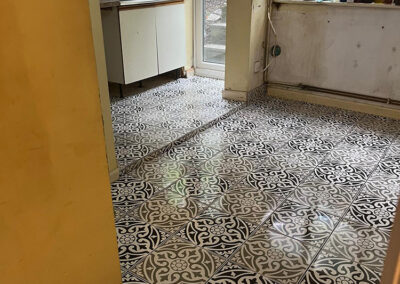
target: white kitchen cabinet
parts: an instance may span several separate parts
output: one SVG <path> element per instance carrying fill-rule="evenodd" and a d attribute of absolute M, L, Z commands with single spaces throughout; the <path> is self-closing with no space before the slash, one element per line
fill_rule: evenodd
<path fill-rule="evenodd" d="M 185 36 L 185 21 L 184 6 L 183 2 L 173 3 L 166 5 L 148 5 L 141 7 L 124 7 L 122 6 L 102 9 L 102 17 L 106 56 L 108 76 L 110 82 L 122 84 L 129 84 L 135 82 L 185 66 L 186 59 Z"/>
<path fill-rule="evenodd" d="M 125 82 L 126 84 L 142 80 L 146 78 L 154 76 L 158 74 L 157 49 L 157 42 L 155 26 L 156 24 L 156 11 L 152 8 L 144 8 L 140 9 L 134 9 L 120 10 L 119 14 L 121 35 L 122 53 Z"/>
<path fill-rule="evenodd" d="M 159 73 L 164 73 L 176 69 L 185 65 L 186 59 L 185 52 L 186 54 L 185 45 L 185 26 L 184 7 L 183 3 L 178 5 L 172 5 L 160 6 L 156 8 L 156 21 L 157 43 L 158 59 Z"/>

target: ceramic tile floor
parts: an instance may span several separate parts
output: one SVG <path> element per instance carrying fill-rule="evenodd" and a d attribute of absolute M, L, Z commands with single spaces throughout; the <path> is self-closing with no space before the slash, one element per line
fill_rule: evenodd
<path fill-rule="evenodd" d="M 335 283 L 340 284 L 379 283 L 388 242 L 400 191 L 400 122 L 380 117 L 303 103 L 268 98 L 256 101 L 188 140 L 151 159 L 144 159 L 112 185 L 112 191 L 123 283 L 277 283 L 281 284 L 302 283 Z M 170 111 L 171 118 L 178 115 L 178 108 Z"/>
<path fill-rule="evenodd" d="M 120 170 L 162 148 L 179 139 L 192 135 L 201 127 L 211 123 L 235 110 L 243 104 L 235 102 L 229 102 L 221 98 L 221 92 L 223 88 L 224 81 L 198 77 L 173 81 L 160 86 L 151 88 L 140 93 L 136 90 L 136 94 L 122 99 L 114 98 L 111 105 L 116 154 Z"/>

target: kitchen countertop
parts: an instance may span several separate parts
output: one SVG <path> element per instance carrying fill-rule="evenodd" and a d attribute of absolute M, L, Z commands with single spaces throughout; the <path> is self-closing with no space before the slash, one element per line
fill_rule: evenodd
<path fill-rule="evenodd" d="M 181 2 L 183 1 L 171 0 L 100 0 L 100 4 L 101 8 L 118 7 L 123 7 L 141 5 L 154 5 L 162 3 L 177 2 Z"/>

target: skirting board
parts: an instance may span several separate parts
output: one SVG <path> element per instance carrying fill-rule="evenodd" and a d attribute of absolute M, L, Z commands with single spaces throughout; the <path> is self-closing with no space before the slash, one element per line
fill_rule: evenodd
<path fill-rule="evenodd" d="M 109 173 L 110 181 L 112 183 L 118 180 L 119 178 L 119 169 L 118 167 Z"/>
<path fill-rule="evenodd" d="M 341 96 L 318 92 L 309 91 L 290 88 L 284 88 L 273 86 L 267 86 L 267 95 L 280 98 L 300 101 L 333 107 L 365 113 L 387 117 L 400 120 L 400 107 L 392 105 L 375 102 L 366 101 L 361 99 L 349 98 Z"/>

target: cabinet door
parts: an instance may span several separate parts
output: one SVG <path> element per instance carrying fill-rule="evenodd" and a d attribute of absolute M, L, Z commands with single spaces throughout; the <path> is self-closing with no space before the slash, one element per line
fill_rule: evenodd
<path fill-rule="evenodd" d="M 127 84 L 141 80 L 158 74 L 157 51 L 156 26 L 156 12 L 155 8 L 143 8 L 139 9 L 132 9 L 120 10 L 120 22 L 122 49 L 124 69 L 125 84 Z"/>
<path fill-rule="evenodd" d="M 168 5 L 156 7 L 157 46 L 158 51 L 159 73 L 162 73 L 185 66 L 186 62 L 185 19 L 184 4 L 171 4 L 173 5 Z"/>

